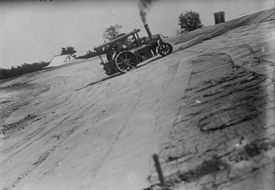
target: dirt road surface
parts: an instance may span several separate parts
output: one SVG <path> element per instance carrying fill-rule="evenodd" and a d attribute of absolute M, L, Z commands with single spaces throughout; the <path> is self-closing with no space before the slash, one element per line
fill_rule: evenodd
<path fill-rule="evenodd" d="M 275 144 L 274 129 L 274 67 L 275 33 L 274 10 L 269 10 L 253 16 L 222 24 L 214 30 L 211 27 L 196 31 L 202 34 L 194 40 L 195 34 L 175 37 L 171 40 L 175 46 L 174 52 L 166 57 L 156 57 L 144 62 L 136 69 L 128 73 L 107 78 L 99 64 L 97 59 L 79 60 L 72 64 L 57 68 L 51 68 L 0 82 L 0 126 L 2 132 L 0 142 L 1 149 L 0 160 L 0 188 L 4 190 L 22 189 L 27 190 L 64 190 L 86 189 L 99 190 L 138 190 L 157 187 L 158 183 L 151 154 L 157 153 L 160 157 L 167 185 L 172 189 L 274 189 L 274 148 Z"/>

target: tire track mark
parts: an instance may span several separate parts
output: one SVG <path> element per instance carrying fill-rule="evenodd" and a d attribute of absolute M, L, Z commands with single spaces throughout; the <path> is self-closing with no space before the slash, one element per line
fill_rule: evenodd
<path fill-rule="evenodd" d="M 105 162 L 108 158 L 119 139 L 121 134 L 127 126 L 128 121 L 130 120 L 130 116 L 133 114 L 141 100 L 142 92 L 140 89 L 139 93 L 138 98 L 133 106 L 133 107 L 130 112 L 127 116 L 127 117 L 124 121 L 121 127 L 118 131 L 117 134 L 114 139 L 110 147 L 106 152 L 105 156 L 101 160 L 101 162 L 95 170 L 95 178 L 96 178 L 98 174 L 97 174 L 100 169 L 101 169 Z M 140 88 L 140 83 L 136 82 L 138 88 Z M 128 80 L 127 83 L 128 85 L 130 82 L 130 80 Z"/>
<path fill-rule="evenodd" d="M 82 122 L 77 126 L 73 127 L 73 128 L 66 131 L 66 135 L 68 135 L 61 140 L 55 145 L 53 146 L 48 150 L 40 155 L 38 158 L 27 171 L 24 172 L 16 178 L 17 179 L 8 186 L 3 188 L 3 190 L 8 190 L 12 189 L 18 185 L 23 179 L 29 175 L 45 161 L 47 160 L 47 159 L 57 148 L 80 128 L 83 127 L 83 123 L 84 123 L 87 121 L 85 120 Z M 79 115 L 80 115 L 77 119 L 81 118 L 82 114 L 83 113 L 84 113 L 88 110 L 84 109 Z M 87 109 L 90 109 L 90 106 L 88 106 Z M 82 110 L 81 108 L 80 110 Z"/>
<path fill-rule="evenodd" d="M 31 145 L 40 140 L 47 135 L 47 134 L 56 129 L 65 121 L 73 115 L 75 113 L 73 113 L 63 119 L 54 127 L 50 129 L 46 132 L 41 135 L 42 136 L 37 137 L 34 141 L 30 142 L 24 146 L 22 145 L 23 147 L 19 150 L 15 152 L 11 155 L 10 155 L 8 159 L 10 159 L 15 156 L 15 155 L 19 153 Z M 17 147 L 19 148 L 22 146 L 20 145 Z M 7 160 L 2 163 L 5 163 L 7 161 L 9 160 Z M 43 131 L 42 129 L 41 131 Z M 27 140 L 26 142 L 28 142 Z"/>

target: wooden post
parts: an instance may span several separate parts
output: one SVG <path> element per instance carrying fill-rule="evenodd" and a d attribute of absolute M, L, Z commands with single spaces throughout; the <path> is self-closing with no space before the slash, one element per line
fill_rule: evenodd
<path fill-rule="evenodd" d="M 158 175 L 161 187 L 162 186 L 166 185 L 165 184 L 163 173 L 160 165 L 159 158 L 157 154 L 153 154 L 153 158 L 157 173 L 158 173 Z"/>

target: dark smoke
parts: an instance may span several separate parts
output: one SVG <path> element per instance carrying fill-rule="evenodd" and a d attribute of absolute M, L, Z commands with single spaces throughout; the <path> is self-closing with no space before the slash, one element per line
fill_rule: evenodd
<path fill-rule="evenodd" d="M 155 0 L 140 0 L 139 3 L 140 14 L 143 24 L 147 24 L 146 17 L 147 14 L 151 6 L 152 2 L 157 1 Z"/>

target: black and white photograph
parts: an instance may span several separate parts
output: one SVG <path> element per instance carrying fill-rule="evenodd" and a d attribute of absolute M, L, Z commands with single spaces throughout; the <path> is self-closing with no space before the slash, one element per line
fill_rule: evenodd
<path fill-rule="evenodd" d="M 10 0 L 0 0 L 0 190 L 275 190 L 275 0 Z"/>

